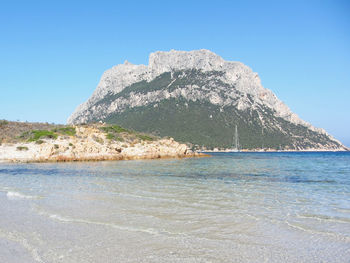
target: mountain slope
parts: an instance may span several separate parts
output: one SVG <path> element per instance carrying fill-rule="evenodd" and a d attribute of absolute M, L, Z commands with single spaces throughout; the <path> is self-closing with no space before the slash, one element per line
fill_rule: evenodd
<path fill-rule="evenodd" d="M 309 149 L 346 149 L 343 145 L 328 134 L 322 129 L 316 128 L 301 119 L 295 114 L 269 90 L 262 87 L 259 76 L 242 63 L 226 61 L 208 50 L 200 50 L 187 52 L 173 50 L 169 52 L 155 52 L 150 55 L 149 65 L 133 65 L 127 62 L 122 65 L 116 66 L 104 73 L 98 86 L 90 99 L 78 107 L 69 119 L 67 123 L 78 123 L 102 121 L 121 124 L 126 127 L 163 136 L 171 136 L 178 140 L 192 143 L 197 145 L 211 148 L 218 147 L 228 148 L 232 147 L 235 127 L 237 124 L 241 148 L 250 149 L 258 148 Z"/>

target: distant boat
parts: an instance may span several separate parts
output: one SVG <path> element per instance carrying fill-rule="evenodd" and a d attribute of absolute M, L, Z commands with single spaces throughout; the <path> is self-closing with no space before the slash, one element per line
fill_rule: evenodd
<path fill-rule="evenodd" d="M 282 149 L 280 144 L 277 151 L 278 152 L 282 152 Z"/>
<path fill-rule="evenodd" d="M 239 152 L 239 141 L 238 132 L 237 125 L 235 125 L 235 134 L 233 138 L 234 146 L 233 150 L 231 151 L 234 152 Z"/>
<path fill-rule="evenodd" d="M 265 152 L 266 150 L 264 146 L 264 137 L 263 126 L 262 129 L 262 137 L 261 135 L 262 141 L 262 146 L 260 150 L 258 151 L 261 152 Z"/>

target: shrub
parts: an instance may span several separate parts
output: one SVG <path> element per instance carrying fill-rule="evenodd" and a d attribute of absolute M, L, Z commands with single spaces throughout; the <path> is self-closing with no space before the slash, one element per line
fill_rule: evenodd
<path fill-rule="evenodd" d="M 17 149 L 19 151 L 27 151 L 28 149 L 28 147 L 24 146 L 18 146 Z"/>
<path fill-rule="evenodd" d="M 152 141 L 155 139 L 151 137 L 151 136 L 139 134 L 138 133 L 137 137 L 142 140 L 148 141 Z"/>
<path fill-rule="evenodd" d="M 73 146 L 73 144 L 71 143 L 69 143 L 69 146 Z"/>
<path fill-rule="evenodd" d="M 52 131 L 44 130 L 31 130 L 33 131 L 23 133 L 20 137 L 21 138 L 28 138 L 28 142 L 37 141 L 42 138 L 57 139 L 57 134 Z"/>
<path fill-rule="evenodd" d="M 91 137 L 93 138 L 93 140 L 101 144 L 105 143 L 104 142 L 102 138 L 95 136 Z"/>
<path fill-rule="evenodd" d="M 0 127 L 7 125 L 9 122 L 5 120 L 0 120 Z"/>
<path fill-rule="evenodd" d="M 110 140 L 114 140 L 115 136 L 114 134 L 110 133 L 109 132 L 106 136 L 106 138 Z"/>
<path fill-rule="evenodd" d="M 74 127 L 68 126 L 70 127 L 55 128 L 53 131 L 63 135 L 74 136 L 76 133 L 76 129 Z"/>
<path fill-rule="evenodd" d="M 133 132 L 122 127 L 118 125 L 112 125 L 114 126 L 109 126 L 101 127 L 100 129 L 107 133 L 120 133 L 124 132 L 129 133 L 133 133 Z"/>
<path fill-rule="evenodd" d="M 44 143 L 44 141 L 40 139 L 35 142 L 36 144 L 40 144 Z"/>
<path fill-rule="evenodd" d="M 118 135 L 112 133 L 108 133 L 106 136 L 107 139 L 117 141 L 124 142 L 124 139 L 123 138 L 118 136 Z"/>
<path fill-rule="evenodd" d="M 54 143 L 54 148 L 57 149 L 59 149 L 59 145 L 55 144 Z"/>

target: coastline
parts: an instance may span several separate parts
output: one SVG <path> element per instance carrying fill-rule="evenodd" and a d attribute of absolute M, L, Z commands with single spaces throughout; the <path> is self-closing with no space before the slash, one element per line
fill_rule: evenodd
<path fill-rule="evenodd" d="M 244 153 L 275 152 L 326 152 L 345 151 L 349 148 L 333 148 L 329 147 L 302 149 L 289 149 L 279 150 L 271 148 L 259 149 L 242 149 L 238 151 L 235 149 L 221 149 L 217 147 L 212 150 L 208 150 L 204 148 L 194 151 L 186 144 L 177 142 L 172 138 L 161 138 L 157 136 L 129 130 L 117 125 L 111 125 L 103 123 L 95 123 L 72 126 L 43 123 L 31 123 L 11 122 L 3 121 L 0 126 L 0 162 L 20 162 L 24 163 L 35 162 L 79 162 L 102 161 L 130 160 L 149 159 L 179 158 L 198 157 L 209 157 L 211 153 L 231 153 L 235 152 Z"/>
<path fill-rule="evenodd" d="M 192 151 L 187 145 L 177 142 L 172 138 L 165 138 L 153 137 L 149 135 L 141 134 L 121 128 L 122 127 L 99 125 L 91 125 L 89 126 L 79 126 L 69 127 L 69 134 L 63 134 L 51 131 L 35 130 L 29 132 L 29 138 L 21 139 L 17 136 L 14 140 L 2 143 L 0 146 L 0 162 L 20 162 L 24 163 L 33 162 L 74 162 L 103 161 L 126 160 L 149 159 L 174 158 L 199 157 L 209 156 L 208 155 Z M 32 135 L 45 134 L 43 136 L 33 139 Z M 108 128 L 108 132 L 104 131 Z"/>
<path fill-rule="evenodd" d="M 61 162 L 84 162 L 107 161 L 129 160 L 152 159 L 184 158 L 201 157 L 209 157 L 210 155 L 203 153 L 189 151 L 186 145 L 167 140 L 162 140 L 154 143 L 150 144 L 145 147 L 141 144 L 136 144 L 123 152 L 123 148 L 117 148 L 121 145 L 110 145 L 109 152 L 104 148 L 89 148 L 82 152 L 60 152 L 55 149 L 57 144 L 53 142 L 49 142 L 41 148 L 37 147 L 33 144 L 22 144 L 4 145 L 0 146 L 0 163 L 28 163 Z M 32 148 L 32 150 L 22 151 L 18 151 L 16 147 L 25 147 Z M 172 143 L 166 147 L 165 143 Z M 94 152 L 90 153 L 92 149 Z"/>
<path fill-rule="evenodd" d="M 108 161 L 143 160 L 166 159 L 172 159 L 193 158 L 210 157 L 211 155 L 205 153 L 195 152 L 193 153 L 184 154 L 168 155 L 151 155 L 147 154 L 143 155 L 104 155 L 98 156 L 78 157 L 67 157 L 61 156 L 53 157 L 49 157 L 35 158 L 37 157 L 29 158 L 20 158 L 12 157 L 4 158 L 0 159 L 0 164 L 3 163 L 38 163 L 73 162 L 95 162 Z"/>

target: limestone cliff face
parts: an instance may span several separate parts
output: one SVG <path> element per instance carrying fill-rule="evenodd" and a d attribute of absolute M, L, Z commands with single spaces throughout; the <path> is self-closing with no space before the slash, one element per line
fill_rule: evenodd
<path fill-rule="evenodd" d="M 115 66 L 104 73 L 95 91 L 89 100 L 79 106 L 67 121 L 72 124 L 84 123 L 101 120 L 105 121 L 118 120 L 123 120 L 122 115 L 132 110 L 142 112 L 148 107 L 158 107 L 162 102 L 172 100 L 186 104 L 190 103 L 192 105 L 200 103 L 215 106 L 220 112 L 235 111 L 238 119 L 233 120 L 227 129 L 232 129 L 233 123 L 239 123 L 242 118 L 246 118 L 246 123 L 250 122 L 259 127 L 261 134 L 268 134 L 270 130 L 279 129 L 282 134 L 290 133 L 291 128 L 287 131 L 280 122 L 284 121 L 296 127 L 301 126 L 314 134 L 329 138 L 327 144 L 327 140 L 310 142 L 310 147 L 322 148 L 325 143 L 328 147 L 343 147 L 340 142 L 336 140 L 322 129 L 316 128 L 301 119 L 293 112 L 269 90 L 262 86 L 259 76 L 247 66 L 239 62 L 226 61 L 222 58 L 209 50 L 181 51 L 172 50 L 168 52 L 157 52 L 149 54 L 149 65 L 134 65 L 126 61 L 124 64 Z M 303 143 L 296 143 L 296 139 L 283 143 L 287 146 L 304 148 Z M 165 134 L 160 128 L 160 134 L 173 136 L 177 139 L 176 134 Z M 131 126 L 138 127 L 131 123 L 125 123 L 125 125 Z M 300 134 L 291 134 L 292 137 L 300 137 Z M 248 113 L 250 117 L 243 117 Z M 222 125 L 227 126 L 223 120 Z M 146 128 L 148 132 L 153 130 Z M 246 131 L 241 128 L 240 132 Z M 239 126 L 244 127 L 244 123 Z"/>
<path fill-rule="evenodd" d="M 126 61 L 124 64 L 118 65 L 109 70 L 104 73 L 97 88 L 90 99 L 78 107 L 74 113 L 68 118 L 68 123 L 80 123 L 89 121 L 94 114 L 100 114 L 99 109 L 94 109 L 94 104 L 102 99 L 108 94 L 116 94 L 120 92 L 125 88 L 135 83 L 142 81 L 150 81 L 165 72 L 173 72 L 181 70 L 196 69 L 204 72 L 215 71 L 220 71 L 225 73 L 220 79 L 224 82 L 233 86 L 239 91 L 253 96 L 256 103 L 261 103 L 266 105 L 275 110 L 277 115 L 293 122 L 310 126 L 295 114 L 269 90 L 262 86 L 258 74 L 253 72 L 249 67 L 239 62 L 226 61 L 211 51 L 202 49 L 188 52 L 171 50 L 170 52 L 162 52 L 160 51 L 150 54 L 148 66 L 142 65 L 134 65 Z M 233 97 L 231 101 L 226 101 L 216 92 L 214 86 L 210 98 L 213 103 L 224 105 L 229 103 L 237 105 L 240 109 L 244 109 L 250 106 L 244 98 L 235 101 L 236 96 L 230 96 L 230 90 L 225 91 L 229 97 Z M 151 93 L 146 96 L 134 96 L 139 103 L 135 106 L 139 106 L 147 104 L 147 97 L 156 98 L 158 94 Z M 182 95 L 186 99 L 196 100 L 197 99 L 202 99 L 200 92 L 194 97 L 189 97 L 184 91 Z M 191 87 L 184 87 L 184 90 L 191 89 Z M 106 108 L 105 112 L 112 112 Z M 172 96 L 165 94 L 164 97 Z"/>

